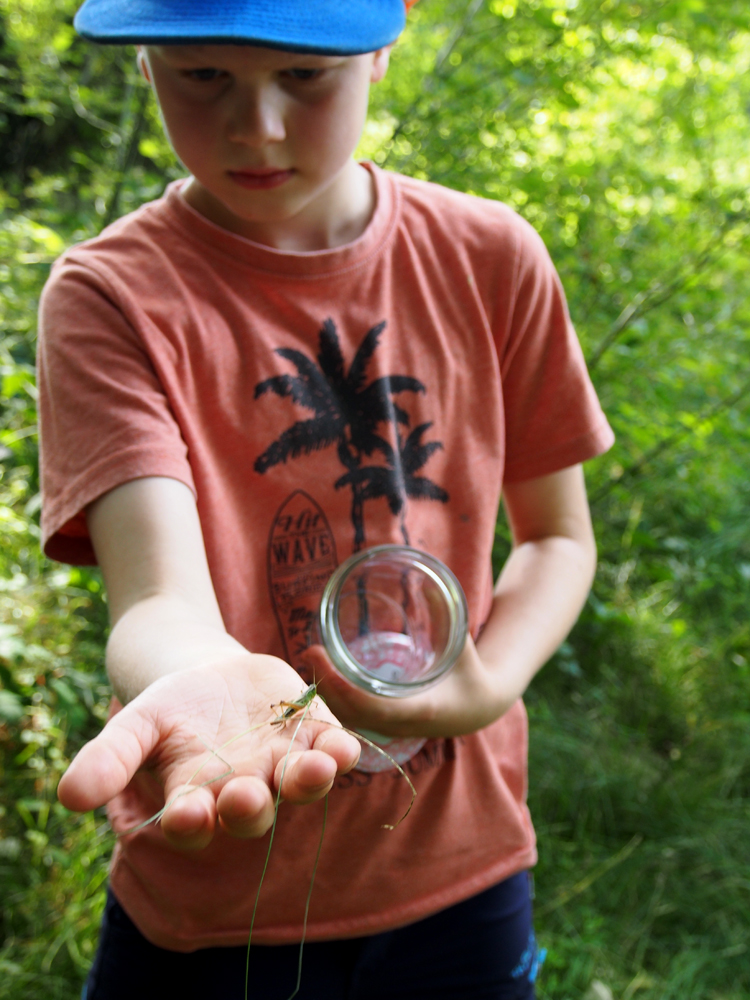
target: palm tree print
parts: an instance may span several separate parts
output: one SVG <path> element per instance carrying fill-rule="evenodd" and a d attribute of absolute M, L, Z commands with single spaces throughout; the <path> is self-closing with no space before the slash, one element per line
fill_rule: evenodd
<path fill-rule="evenodd" d="M 347 471 L 335 484 L 336 488 L 350 486 L 352 493 L 351 517 L 354 530 L 354 551 L 358 551 L 365 545 L 364 506 L 365 500 L 385 497 L 393 514 L 400 515 L 402 535 L 407 539 L 404 517 L 406 497 L 448 501 L 448 493 L 424 477 L 414 475 L 442 444 L 438 442 L 422 443 L 420 438 L 432 424 L 422 424 L 402 439 L 398 428 L 409 428 L 409 414 L 397 404 L 394 397 L 404 392 L 425 393 L 425 386 L 414 377 L 403 375 L 387 375 L 367 382 L 367 368 L 387 323 L 382 322 L 368 330 L 347 372 L 334 321 L 329 318 L 324 322 L 319 335 L 319 351 L 315 361 L 300 351 L 290 348 L 279 348 L 275 352 L 294 366 L 297 373 L 274 376 L 259 383 L 254 390 L 256 399 L 268 392 L 289 398 L 314 414 L 310 419 L 298 421 L 284 431 L 255 461 L 255 471 L 262 473 L 283 462 L 336 444 L 338 458 Z M 394 427 L 397 444 L 395 449 L 380 430 L 380 424 Z M 386 465 L 363 465 L 363 460 L 377 453 L 383 455 Z"/>
<path fill-rule="evenodd" d="M 385 457 L 390 461 L 389 467 L 377 466 L 363 466 L 343 475 L 335 484 L 336 489 L 356 483 L 360 489 L 362 500 L 385 498 L 392 513 L 401 517 L 400 526 L 404 543 L 409 545 L 409 537 L 405 522 L 406 498 L 435 500 L 446 504 L 449 498 L 448 493 L 426 477 L 415 475 L 426 463 L 434 451 L 443 448 L 442 443 L 436 441 L 423 444 L 420 439 L 432 425 L 432 421 L 417 426 L 408 436 L 405 441 L 397 434 L 398 452 Z"/>

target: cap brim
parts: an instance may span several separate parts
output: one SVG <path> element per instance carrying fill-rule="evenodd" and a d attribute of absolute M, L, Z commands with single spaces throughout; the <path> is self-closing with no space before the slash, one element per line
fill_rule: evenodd
<path fill-rule="evenodd" d="M 405 0 L 224 0 L 220 3 L 215 0 L 87 0 L 75 15 L 74 26 L 81 35 L 100 44 L 246 44 L 317 54 L 351 55 L 374 51 L 395 41 L 405 25 Z"/>

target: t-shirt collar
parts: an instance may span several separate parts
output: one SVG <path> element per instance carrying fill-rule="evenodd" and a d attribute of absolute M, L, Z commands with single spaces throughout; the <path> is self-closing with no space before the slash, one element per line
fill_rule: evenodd
<path fill-rule="evenodd" d="M 306 252 L 279 250 L 255 242 L 224 229 L 207 219 L 184 200 L 179 192 L 186 181 L 182 179 L 172 182 L 168 187 L 164 197 L 168 220 L 182 231 L 183 236 L 206 245 L 254 268 L 280 275 L 311 277 L 327 275 L 357 266 L 377 254 L 386 242 L 395 225 L 398 208 L 397 189 L 391 177 L 372 163 L 366 162 L 362 165 L 372 173 L 375 187 L 375 210 L 365 230 L 355 241 L 336 248 Z"/>

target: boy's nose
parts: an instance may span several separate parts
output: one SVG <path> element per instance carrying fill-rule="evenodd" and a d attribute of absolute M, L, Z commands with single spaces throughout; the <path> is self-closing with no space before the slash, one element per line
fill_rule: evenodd
<path fill-rule="evenodd" d="M 286 137 L 281 96 L 265 88 L 253 88 L 237 96 L 230 121 L 228 134 L 230 141 L 258 147 L 281 141 Z"/>

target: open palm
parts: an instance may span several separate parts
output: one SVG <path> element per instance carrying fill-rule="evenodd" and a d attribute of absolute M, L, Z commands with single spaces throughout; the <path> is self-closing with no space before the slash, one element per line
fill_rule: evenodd
<path fill-rule="evenodd" d="M 283 798 L 299 804 L 316 800 L 328 792 L 337 772 L 349 770 L 356 762 L 360 750 L 356 740 L 342 731 L 324 704 L 315 699 L 300 726 L 301 714 L 282 725 L 272 723 L 278 712 L 271 707 L 273 702 L 298 700 L 302 691 L 299 677 L 288 665 L 272 656 L 248 655 L 213 666 L 192 668 L 163 676 L 110 719 L 103 731 L 83 748 L 60 783 L 59 794 L 64 806 L 79 811 L 100 807 L 124 790 L 141 768 L 147 768 L 163 788 L 165 810 L 162 819 L 163 832 L 175 845 L 197 849 L 210 843 L 217 821 L 230 834 L 242 837 L 260 836 L 272 825 L 275 797 L 283 777 Z"/>

